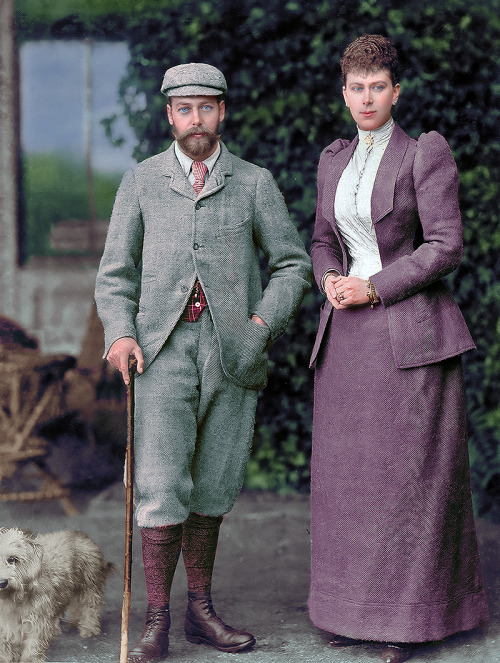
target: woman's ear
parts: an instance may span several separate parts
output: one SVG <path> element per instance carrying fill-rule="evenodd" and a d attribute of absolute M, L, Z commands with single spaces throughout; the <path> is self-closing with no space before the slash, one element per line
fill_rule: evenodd
<path fill-rule="evenodd" d="M 345 102 L 345 104 L 348 108 L 349 106 L 347 100 L 346 89 L 345 85 L 344 87 L 343 85 L 342 90 L 343 95 Z"/>
<path fill-rule="evenodd" d="M 393 105 L 396 105 L 397 102 L 399 97 L 400 91 L 400 84 L 398 83 L 394 86 L 393 91 Z"/>

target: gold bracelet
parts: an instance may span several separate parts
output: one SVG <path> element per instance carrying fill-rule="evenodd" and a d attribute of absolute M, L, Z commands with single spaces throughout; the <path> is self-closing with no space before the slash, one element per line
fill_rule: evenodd
<path fill-rule="evenodd" d="M 368 297 L 371 309 L 373 309 L 375 304 L 379 304 L 381 300 L 376 291 L 376 289 L 370 278 L 368 278 L 367 283 L 367 297 Z"/>

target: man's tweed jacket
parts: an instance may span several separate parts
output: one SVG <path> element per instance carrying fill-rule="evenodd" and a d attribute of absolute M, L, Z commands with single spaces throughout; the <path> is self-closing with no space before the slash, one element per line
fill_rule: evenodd
<path fill-rule="evenodd" d="M 221 153 L 201 194 L 197 197 L 176 158 L 173 144 L 166 151 L 144 161 L 126 173 L 118 191 L 96 283 L 95 299 L 105 332 L 105 355 L 115 340 L 124 337 L 135 337 L 143 352 L 146 368 L 153 360 L 171 333 L 183 312 L 197 276 L 203 287 L 219 341 L 222 365 L 227 376 L 241 386 L 255 389 L 266 386 L 266 346 L 285 330 L 288 321 L 294 315 L 311 284 L 312 273 L 310 261 L 299 235 L 291 222 L 282 196 L 270 172 L 236 157 L 221 143 Z M 259 266 L 258 246 L 267 258 L 269 281 L 263 291 Z M 267 323 L 267 328 L 249 319 L 254 313 Z"/>

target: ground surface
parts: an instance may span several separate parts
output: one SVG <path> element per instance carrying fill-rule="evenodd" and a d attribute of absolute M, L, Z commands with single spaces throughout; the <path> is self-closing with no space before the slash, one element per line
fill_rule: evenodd
<path fill-rule="evenodd" d="M 181 663 L 207 663 L 227 661 L 247 663 L 375 663 L 379 661 L 379 647 L 367 645 L 336 651 L 327 646 L 328 635 L 314 628 L 308 619 L 307 600 L 309 576 L 309 502 L 306 496 L 283 496 L 267 493 L 249 493 L 243 492 L 223 524 L 216 565 L 213 594 L 215 608 L 226 622 L 252 631 L 258 640 L 253 650 L 236 654 L 225 654 L 208 647 L 186 643 L 183 632 L 183 616 L 185 608 L 185 574 L 181 563 L 175 576 L 171 605 L 172 623 L 169 661 Z M 66 516 L 57 502 L 33 505 L 13 503 L 0 503 L 0 526 L 18 526 L 44 532 L 68 528 L 81 529 L 91 536 L 101 547 L 107 559 L 114 562 L 120 569 L 106 585 L 101 636 L 83 641 L 76 632 L 66 632 L 52 644 L 48 660 L 52 663 L 118 663 L 123 582 L 124 518 L 124 487 L 118 483 L 98 494 L 74 496 L 79 512 L 75 517 Z M 424 646 L 412 659 L 415 663 L 500 663 L 500 526 L 479 520 L 478 529 L 485 578 L 491 606 L 491 624 L 489 630 L 455 637 L 444 643 Z M 130 640 L 132 644 L 142 631 L 146 601 L 141 559 L 139 533 L 135 529 Z"/>

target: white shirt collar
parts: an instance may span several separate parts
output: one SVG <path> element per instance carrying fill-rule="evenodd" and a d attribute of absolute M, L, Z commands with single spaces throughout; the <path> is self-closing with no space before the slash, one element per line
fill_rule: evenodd
<path fill-rule="evenodd" d="M 358 127 L 359 140 L 361 144 L 367 136 L 370 135 L 373 137 L 375 144 L 379 144 L 388 141 L 391 136 L 394 126 L 394 121 L 391 116 L 386 123 L 380 127 L 374 130 L 367 131 L 363 130 Z"/>
<path fill-rule="evenodd" d="M 186 177 L 189 177 L 191 170 L 193 160 L 184 153 L 183 153 L 178 144 L 175 140 L 174 145 L 175 153 L 182 167 Z M 207 166 L 208 171 L 208 175 L 210 175 L 217 160 L 221 151 L 220 143 L 218 141 L 216 149 L 213 154 L 202 162 Z"/>

